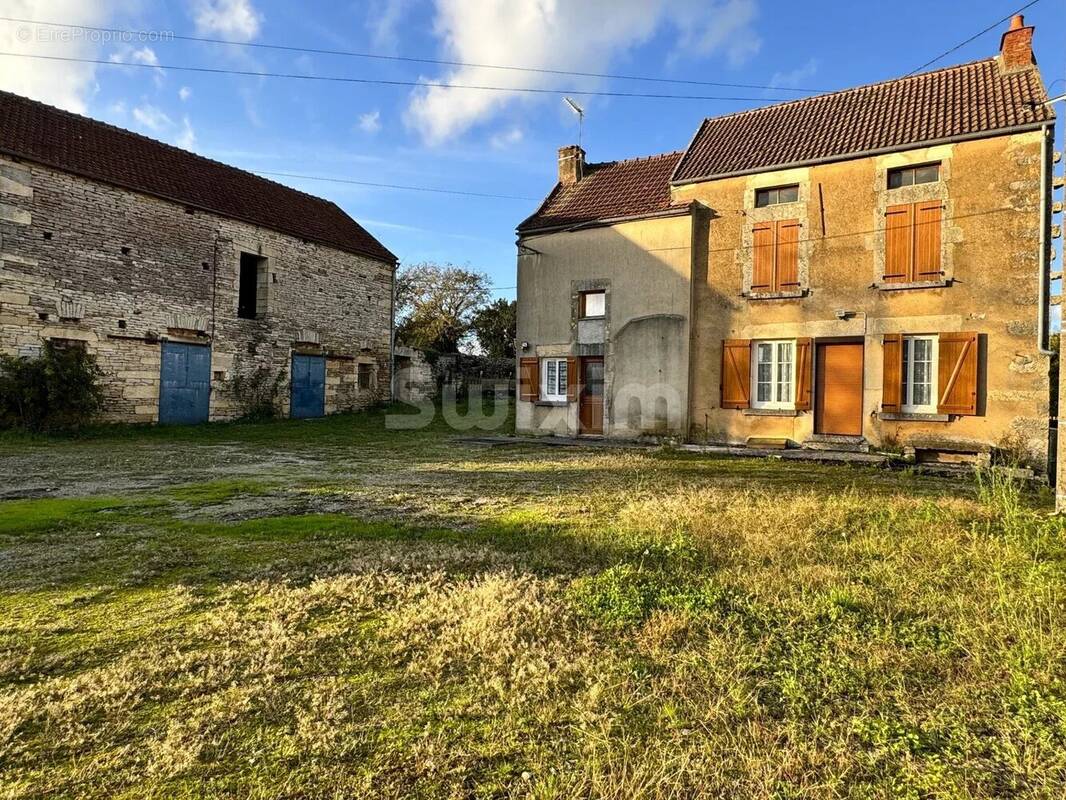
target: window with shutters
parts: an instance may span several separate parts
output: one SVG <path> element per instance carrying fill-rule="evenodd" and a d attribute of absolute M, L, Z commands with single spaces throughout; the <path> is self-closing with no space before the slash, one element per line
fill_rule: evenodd
<path fill-rule="evenodd" d="M 541 361 L 541 378 L 540 383 L 541 399 L 548 401 L 567 401 L 568 375 L 568 358 L 546 358 Z"/>
<path fill-rule="evenodd" d="M 941 258 L 942 200 L 933 200 L 887 206 L 885 214 L 885 262 L 883 279 L 884 283 L 906 283 L 939 282 L 943 280 Z"/>
<path fill-rule="evenodd" d="M 982 414 L 979 401 L 979 357 L 980 335 L 975 332 L 942 332 L 938 334 L 885 334 L 883 338 L 883 380 L 882 413 L 893 414 L 972 416 Z"/>
<path fill-rule="evenodd" d="M 901 411 L 905 413 L 937 414 L 937 403 L 938 341 L 936 336 L 903 336 L 901 343 Z"/>
<path fill-rule="evenodd" d="M 751 407 L 758 409 L 794 409 L 795 397 L 795 341 L 791 340 L 753 341 L 751 349 L 752 366 L 751 371 Z"/>
<path fill-rule="evenodd" d="M 799 241 L 801 222 L 797 219 L 767 221 L 756 223 L 752 229 L 752 273 L 750 291 L 754 294 L 773 294 L 795 292 L 800 289 L 799 270 Z"/>

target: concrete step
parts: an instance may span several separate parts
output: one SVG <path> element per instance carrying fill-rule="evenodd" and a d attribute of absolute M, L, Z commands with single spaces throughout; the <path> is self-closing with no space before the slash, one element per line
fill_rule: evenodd
<path fill-rule="evenodd" d="M 746 448 L 769 450 L 783 450 L 789 448 L 791 444 L 790 440 L 784 437 L 748 437 L 745 443 Z"/>
<path fill-rule="evenodd" d="M 802 444 L 805 449 L 828 451 L 862 453 L 869 453 L 871 448 L 863 437 L 823 435 L 815 435 Z"/>

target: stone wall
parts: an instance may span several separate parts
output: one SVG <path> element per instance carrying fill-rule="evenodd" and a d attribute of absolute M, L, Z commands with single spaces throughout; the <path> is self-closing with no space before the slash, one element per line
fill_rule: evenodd
<path fill-rule="evenodd" d="M 1042 132 L 1034 131 L 784 171 L 710 181 L 674 189 L 675 202 L 697 201 L 707 208 L 694 249 L 694 308 L 691 436 L 717 442 L 743 443 L 750 436 L 775 436 L 805 443 L 815 434 L 813 410 L 774 416 L 720 407 L 721 346 L 724 339 L 853 338 L 864 342 L 863 436 L 873 445 L 883 447 L 947 447 L 1022 449 L 1036 467 L 1046 463 L 1049 397 L 1048 358 L 1038 347 L 1040 194 Z M 982 336 L 979 416 L 898 420 L 882 414 L 882 337 L 889 333 L 931 333 L 973 330 Z M 781 208 L 781 213 L 800 218 L 810 266 L 803 274 L 802 296 L 761 299 L 744 297 L 743 244 L 756 212 L 751 203 L 753 188 L 799 182 L 802 202 Z M 941 252 L 944 280 L 921 288 L 879 283 L 884 269 L 884 217 L 887 204 L 940 198 L 944 203 Z M 940 182 L 887 191 L 888 169 L 932 162 L 941 164 Z"/>
<path fill-rule="evenodd" d="M 236 370 L 264 366 L 288 378 L 293 351 L 327 355 L 326 412 L 330 413 L 368 406 L 388 397 L 393 265 L 40 166 L 0 158 L 0 352 L 32 355 L 46 338 L 83 340 L 105 371 L 106 420 L 150 422 L 158 419 L 161 340 L 196 342 L 212 345 L 211 420 L 229 419 L 240 414 L 228 386 Z M 240 255 L 243 251 L 262 257 L 257 319 L 237 317 Z M 369 386 L 360 388 L 358 376 L 361 363 L 370 370 Z M 288 413 L 288 391 L 284 392 L 283 413 Z"/>

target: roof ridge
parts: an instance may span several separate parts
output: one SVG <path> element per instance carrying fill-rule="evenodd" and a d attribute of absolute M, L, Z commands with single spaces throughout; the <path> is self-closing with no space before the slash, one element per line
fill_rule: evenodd
<path fill-rule="evenodd" d="M 600 162 L 590 162 L 585 166 L 594 167 L 598 167 L 625 164 L 631 164 L 645 162 L 649 162 L 653 160 L 662 159 L 672 156 L 681 156 L 685 153 L 685 149 L 679 149 L 677 150 L 646 156 L 633 157 L 625 159 L 618 159 L 610 161 Z"/>
<path fill-rule="evenodd" d="M 21 101 L 36 104 L 64 116 L 110 129 L 120 134 L 148 141 L 152 143 L 220 167 L 225 169 L 242 173 L 265 183 L 271 184 L 321 202 L 332 203 L 330 200 L 264 177 L 252 171 L 210 158 L 194 151 L 183 148 L 164 141 L 85 114 L 80 114 L 30 97 L 6 90 L 0 88 L 0 94 L 7 95 Z"/>
<path fill-rule="evenodd" d="M 868 83 L 779 102 L 758 106 L 754 108 L 745 109 L 715 116 L 704 117 L 703 122 L 713 121 L 731 118 L 748 114 L 754 114 L 809 102 L 838 95 L 852 93 L 887 85 L 930 76 L 938 73 L 956 70 L 989 62 L 996 62 L 996 57 L 992 56 L 937 69 Z"/>

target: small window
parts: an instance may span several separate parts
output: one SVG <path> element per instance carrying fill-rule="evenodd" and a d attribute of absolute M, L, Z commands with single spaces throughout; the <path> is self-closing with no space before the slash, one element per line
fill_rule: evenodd
<path fill-rule="evenodd" d="M 795 367 L 794 362 L 795 342 L 791 340 L 783 341 L 756 341 L 753 346 L 752 393 L 752 407 L 767 409 L 787 409 L 794 408 Z"/>
<path fill-rule="evenodd" d="M 241 253 L 239 271 L 238 310 L 238 317 L 246 319 L 256 319 L 262 312 L 260 301 L 260 276 L 265 259 L 250 253 Z"/>
<path fill-rule="evenodd" d="M 902 377 L 901 410 L 907 413 L 937 413 L 937 382 L 938 338 L 934 336 L 907 336 L 902 339 Z"/>
<path fill-rule="evenodd" d="M 891 169 L 888 173 L 888 189 L 894 189 L 919 184 L 939 182 L 939 163 L 924 165 Z"/>
<path fill-rule="evenodd" d="M 755 203 L 756 207 L 763 207 L 780 204 L 798 202 L 798 184 L 756 190 Z"/>
<path fill-rule="evenodd" d="M 583 292 L 580 296 L 580 318 L 588 318 L 601 317 L 605 316 L 605 291 L 595 291 L 593 292 Z"/>
<path fill-rule="evenodd" d="M 371 388 L 373 368 L 371 364 L 367 363 L 359 363 L 357 370 L 358 388 L 361 390 L 368 390 Z"/>
<path fill-rule="evenodd" d="M 567 397 L 568 373 L 568 363 L 566 358 L 551 358 L 542 360 L 541 391 L 542 400 L 555 401 L 565 401 Z"/>

